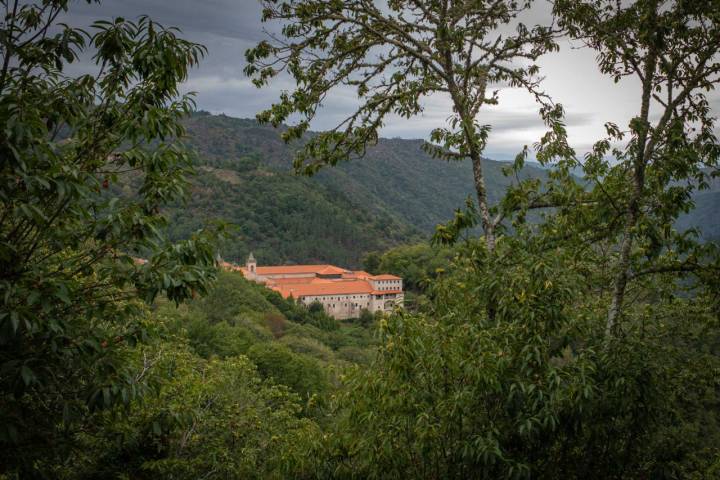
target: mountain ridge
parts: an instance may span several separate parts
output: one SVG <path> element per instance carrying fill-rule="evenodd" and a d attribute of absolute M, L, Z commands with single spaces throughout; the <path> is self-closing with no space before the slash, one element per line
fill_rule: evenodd
<path fill-rule="evenodd" d="M 326 262 L 343 264 L 350 267 L 360 266 L 362 257 L 367 253 L 429 238 L 437 224 L 449 220 L 455 209 L 463 207 L 467 197 L 475 195 L 471 164 L 461 162 L 447 162 L 432 158 L 422 150 L 422 140 L 382 139 L 368 150 L 365 156 L 322 169 L 312 177 L 296 176 L 291 168 L 295 146 L 285 144 L 279 136 L 283 128 L 275 129 L 252 120 L 198 112 L 186 120 L 187 145 L 198 152 L 198 174 L 194 181 L 193 194 L 187 207 L 171 209 L 172 233 L 175 238 L 185 236 L 204 221 L 220 217 L 239 225 L 242 232 L 221 250 L 228 259 L 239 261 L 252 250 L 262 263 Z M 490 199 L 498 200 L 511 181 L 500 170 L 508 163 L 484 160 Z M 547 176 L 545 169 L 529 166 L 523 170 L 522 177 Z M 297 204 L 293 205 L 287 197 L 288 191 L 297 196 Z M 228 203 L 242 207 L 238 212 L 228 208 Z M 324 224 L 318 221 L 317 216 L 326 218 Z M 211 196 L 224 199 L 214 203 Z"/>
<path fill-rule="evenodd" d="M 239 262 L 252 250 L 261 264 L 328 262 L 349 267 L 360 267 L 363 256 L 372 251 L 383 251 L 398 245 L 428 240 L 437 224 L 450 220 L 455 209 L 463 207 L 468 196 L 476 198 L 470 162 L 448 162 L 432 158 L 422 150 L 422 139 L 381 138 L 376 145 L 369 147 L 365 156 L 322 169 L 312 177 L 295 175 L 291 167 L 296 145 L 286 145 L 280 137 L 282 128 L 275 129 L 252 120 L 199 112 L 184 121 L 187 131 L 186 144 L 197 152 L 196 171 L 189 203 L 169 209 L 171 238 L 183 238 L 208 221 L 219 218 L 238 225 L 240 230 L 220 249 L 226 259 Z M 483 163 L 490 200 L 498 201 L 512 180 L 501 172 L 510 163 L 485 159 Z M 520 178 L 547 178 L 548 170 L 529 162 L 520 173 Z M 714 203 L 702 200 L 698 211 L 711 218 Z M 684 227 L 695 226 L 698 220 L 692 216 L 679 221 Z"/>

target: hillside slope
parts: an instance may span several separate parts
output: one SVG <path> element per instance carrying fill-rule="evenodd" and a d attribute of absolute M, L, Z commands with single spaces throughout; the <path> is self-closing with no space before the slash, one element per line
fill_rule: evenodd
<path fill-rule="evenodd" d="M 712 179 L 709 183 L 709 188 L 696 191 L 694 197 L 695 208 L 687 214 L 683 215 L 678 219 L 677 228 L 683 230 L 690 228 L 696 228 L 700 230 L 702 240 L 709 241 L 720 242 L 720 177 Z"/>
<path fill-rule="evenodd" d="M 221 255 L 228 260 L 242 262 L 250 251 L 264 264 L 315 262 L 327 262 L 357 267 L 364 252 L 386 249 L 396 245 L 421 238 L 421 233 L 408 224 L 390 215 L 373 212 L 354 204 L 346 197 L 336 195 L 324 186 L 315 184 L 308 179 L 260 169 L 246 172 L 202 166 L 193 180 L 192 196 L 187 205 L 178 206 L 169 210 L 171 238 L 182 238 L 212 220 L 221 219 L 237 226 L 230 239 L 221 249 Z"/>
<path fill-rule="evenodd" d="M 381 139 L 376 146 L 369 148 L 364 158 L 341 163 L 335 167 L 322 169 L 313 179 L 313 185 L 323 185 L 339 196 L 345 196 L 363 208 L 395 215 L 425 233 L 432 231 L 437 223 L 445 221 L 451 217 L 454 210 L 463 205 L 468 195 L 475 196 L 470 162 L 447 162 L 432 158 L 423 151 L 421 140 Z M 199 152 L 203 161 L 214 166 L 233 169 L 262 168 L 280 172 L 291 173 L 293 149 L 280 139 L 280 131 L 268 126 L 263 126 L 252 120 L 199 113 L 187 121 L 189 144 Z M 499 199 L 511 180 L 504 176 L 501 170 L 508 163 L 485 160 L 486 179 L 491 200 Z M 530 165 L 523 170 L 521 177 L 546 177 L 546 170 Z M 246 158 L 255 154 L 260 155 L 260 165 L 248 162 Z"/>
<path fill-rule="evenodd" d="M 194 182 L 193 195 L 188 205 L 171 210 L 173 236 L 180 238 L 210 219 L 221 218 L 240 226 L 239 234 L 222 249 L 227 259 L 241 260 L 251 249 L 263 263 L 324 261 L 357 267 L 365 253 L 429 237 L 437 224 L 448 220 L 469 195 L 474 197 L 471 166 L 467 163 L 449 163 L 431 158 L 423 152 L 419 140 L 383 139 L 362 158 L 324 169 L 311 179 L 292 174 L 293 147 L 283 143 L 277 130 L 250 120 L 199 113 L 187 120 L 188 144 L 198 152 L 199 173 Z M 485 164 L 490 198 L 499 198 L 510 182 L 501 172 L 503 163 L 487 160 Z M 545 176 L 547 172 L 535 167 L 527 167 L 521 176 Z"/>
<path fill-rule="evenodd" d="M 222 255 L 229 260 L 240 261 L 251 251 L 264 264 L 316 262 L 327 262 L 352 267 L 360 266 L 362 257 L 369 251 L 382 251 L 397 245 L 416 242 L 431 235 L 436 225 L 451 218 L 454 210 L 463 206 L 468 195 L 474 198 L 471 165 L 467 162 L 447 162 L 430 158 L 421 148 L 421 140 L 381 139 L 376 146 L 369 148 L 365 157 L 323 169 L 312 178 L 293 175 L 292 169 L 293 147 L 282 142 L 278 129 L 261 125 L 255 121 L 199 112 L 187 120 L 187 144 L 198 152 L 198 175 L 194 181 L 193 194 L 188 204 L 171 209 L 171 235 L 176 238 L 183 237 L 209 220 L 223 219 L 240 227 L 236 234 L 222 249 Z M 696 196 L 697 208 L 678 222 L 678 228 L 701 227 L 707 240 L 719 237 L 720 181 Z M 505 162 L 484 160 L 487 187 L 492 201 L 499 199 L 511 181 L 501 173 Z M 530 163 L 522 170 L 520 177 L 544 178 L 548 171 Z"/>

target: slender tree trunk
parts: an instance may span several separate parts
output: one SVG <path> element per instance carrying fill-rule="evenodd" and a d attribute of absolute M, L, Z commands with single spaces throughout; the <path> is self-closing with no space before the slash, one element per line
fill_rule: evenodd
<path fill-rule="evenodd" d="M 621 241 L 616 275 L 614 281 L 612 298 L 606 322 L 606 335 L 611 337 L 622 311 L 624 298 L 630 271 L 630 258 L 633 245 L 634 234 L 640 215 L 641 201 L 644 193 L 645 177 L 645 169 L 651 152 L 646 150 L 650 125 L 648 121 L 654 74 L 657 62 L 657 52 L 655 48 L 651 48 L 647 55 L 644 69 L 643 90 L 639 120 L 640 124 L 636 148 L 633 163 L 633 188 L 626 214 L 626 220 Z"/>
<path fill-rule="evenodd" d="M 484 231 L 486 241 L 486 245 L 489 251 L 493 252 L 495 248 L 495 226 L 491 217 L 488 197 L 484 177 L 482 164 L 481 149 L 477 142 L 472 115 L 468 110 L 466 102 L 452 76 L 452 69 L 451 61 L 448 53 L 448 83 L 451 97 L 453 101 L 455 109 L 458 113 L 462 126 L 463 132 L 472 164 L 474 184 L 478 201 L 478 206 L 480 213 L 482 226 Z"/>
<path fill-rule="evenodd" d="M 15 0 L 13 4 L 12 12 L 10 18 L 10 25 L 7 27 L 6 32 L 7 38 L 4 46 L 5 48 L 5 53 L 3 61 L 2 69 L 0 73 L 0 92 L 4 91 L 6 80 L 11 58 L 14 54 L 13 49 L 13 38 L 15 34 L 15 30 L 17 14 L 17 10 L 19 1 Z"/>
<path fill-rule="evenodd" d="M 446 0 L 443 4 L 441 17 L 442 27 L 438 29 L 438 34 L 441 41 L 441 54 L 445 78 L 454 108 L 460 118 L 463 133 L 468 150 L 468 155 L 472 162 L 474 184 L 478 200 L 478 206 L 481 217 L 481 221 L 485 236 L 487 249 L 492 253 L 495 248 L 495 232 L 493 221 L 491 217 L 481 160 L 481 149 L 477 142 L 474 124 L 474 112 L 468 102 L 467 94 L 458 84 L 455 79 L 455 67 L 453 63 L 451 47 L 452 43 L 446 38 L 445 32 L 452 30 L 452 26 L 444 23 L 447 19 L 448 2 Z M 484 101 L 484 84 L 478 101 Z"/>
<path fill-rule="evenodd" d="M 472 162 L 474 183 L 476 191 L 483 229 L 485 234 L 487 248 L 492 253 L 495 248 L 495 236 L 494 225 L 490 216 L 489 205 L 482 167 L 481 158 L 479 154 L 471 156 Z"/>
<path fill-rule="evenodd" d="M 611 305 L 608 312 L 606 327 L 606 335 L 611 336 L 614 329 L 618 318 L 621 313 L 629 272 L 630 255 L 633 242 L 633 230 L 637 220 L 637 216 L 630 211 L 628 215 L 620 248 L 620 256 L 618 261 L 617 272 L 614 281 L 613 291 Z"/>

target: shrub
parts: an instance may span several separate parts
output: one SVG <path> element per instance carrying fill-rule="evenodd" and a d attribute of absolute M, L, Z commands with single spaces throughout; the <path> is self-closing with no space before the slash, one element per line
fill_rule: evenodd
<path fill-rule="evenodd" d="M 289 387 L 303 398 L 309 397 L 326 391 L 329 385 L 327 376 L 316 360 L 308 356 L 292 352 L 287 346 L 277 343 L 254 344 L 248 351 L 248 356 L 257 366 L 259 371 L 264 377 L 273 379 L 275 383 L 281 384 Z"/>

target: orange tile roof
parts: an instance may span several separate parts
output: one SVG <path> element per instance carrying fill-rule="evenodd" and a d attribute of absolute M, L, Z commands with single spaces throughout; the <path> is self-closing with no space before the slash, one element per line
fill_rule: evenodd
<path fill-rule="evenodd" d="M 337 268 L 331 265 L 326 264 L 322 265 L 297 265 L 275 266 L 265 266 L 256 268 L 256 272 L 258 275 L 289 274 L 317 274 L 330 267 Z M 337 273 L 341 273 L 345 270 L 341 270 Z"/>
<path fill-rule="evenodd" d="M 333 275 L 349 273 L 348 271 L 331 265 L 328 265 L 327 267 L 317 272 L 318 274 L 323 275 Z"/>
<path fill-rule="evenodd" d="M 371 274 L 367 273 L 369 272 L 361 271 L 354 271 L 349 275 L 352 275 L 358 278 L 362 278 L 365 279 L 371 277 Z"/>
<path fill-rule="evenodd" d="M 279 275 L 293 275 L 304 274 L 309 276 L 302 277 L 280 278 L 266 278 L 261 281 L 268 287 L 278 292 L 285 298 L 292 296 L 296 298 L 311 296 L 322 296 L 360 294 L 368 294 L 377 295 L 402 293 L 402 289 L 386 290 L 374 290 L 369 280 L 401 280 L 401 278 L 393 275 L 385 274 L 373 276 L 364 271 L 351 271 L 327 264 L 320 265 L 296 265 L 257 267 L 255 273 L 260 277 Z M 231 270 L 240 271 L 247 277 L 249 273 L 247 268 L 226 262 L 220 262 L 221 267 Z M 323 278 L 318 275 L 340 275 L 340 278 Z"/>
<path fill-rule="evenodd" d="M 302 284 L 309 283 L 317 281 L 317 277 L 295 277 L 293 278 L 280 278 L 268 279 L 266 283 L 276 285 L 297 284 Z"/>
<path fill-rule="evenodd" d="M 373 290 L 368 282 L 361 280 L 355 280 L 357 281 L 317 282 L 306 284 L 284 285 L 273 288 L 286 298 L 290 296 L 297 298 L 308 296 L 343 295 L 350 294 L 370 294 Z"/>
<path fill-rule="evenodd" d="M 370 293 L 374 295 L 389 294 L 394 294 L 403 293 L 402 290 L 397 289 L 395 290 L 384 290 L 382 291 L 378 290 L 374 290 Z"/>

